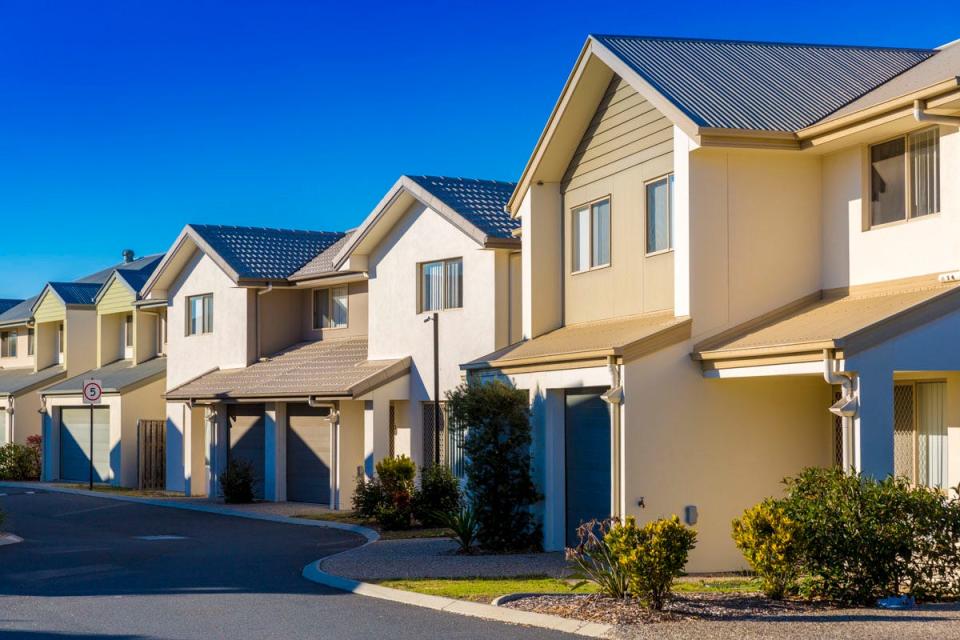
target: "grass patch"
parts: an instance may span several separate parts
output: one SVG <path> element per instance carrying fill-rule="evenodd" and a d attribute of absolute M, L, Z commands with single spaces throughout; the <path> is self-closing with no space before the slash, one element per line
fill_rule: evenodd
<path fill-rule="evenodd" d="M 570 587 L 576 582 L 558 579 L 542 575 L 532 575 L 509 578 L 468 578 L 446 579 L 408 579 L 384 580 L 377 582 L 382 586 L 431 595 L 488 603 L 500 596 L 512 593 L 596 593 L 596 586 L 591 584 L 583 585 L 573 592 Z"/>
<path fill-rule="evenodd" d="M 760 579 L 747 577 L 719 577 L 717 578 L 684 578 L 674 583 L 672 590 L 679 593 L 755 593 L 761 591 Z"/>
<path fill-rule="evenodd" d="M 296 514 L 292 517 L 321 521 L 335 522 L 362 526 L 376 530 L 383 540 L 434 538 L 448 537 L 450 531 L 443 528 L 431 528 L 415 527 L 407 530 L 385 531 L 380 529 L 375 521 L 358 518 L 350 512 L 326 511 Z"/>

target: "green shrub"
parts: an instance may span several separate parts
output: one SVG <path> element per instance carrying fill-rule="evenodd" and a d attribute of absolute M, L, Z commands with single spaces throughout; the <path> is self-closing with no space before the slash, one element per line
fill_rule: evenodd
<path fill-rule="evenodd" d="M 576 548 L 566 548 L 566 558 L 574 567 L 573 576 L 581 580 L 571 588 L 576 589 L 587 581 L 595 583 L 603 594 L 615 598 L 626 598 L 629 594 L 629 577 L 625 565 L 621 564 L 617 555 L 613 552 L 608 543 L 608 534 L 613 527 L 620 525 L 614 518 L 601 521 L 593 520 L 580 525 L 577 530 L 579 542 Z"/>
<path fill-rule="evenodd" d="M 765 582 L 771 580 L 771 590 L 777 592 L 776 578 L 787 585 L 791 576 L 789 566 L 794 561 L 799 590 L 804 597 L 828 599 L 843 604 L 872 604 L 878 598 L 901 593 L 925 600 L 960 597 L 960 499 L 933 489 L 912 486 L 904 479 L 889 478 L 880 481 L 835 469 L 810 468 L 786 480 L 786 498 L 768 501 L 748 511 L 734 528 L 735 541 Z"/>
<path fill-rule="evenodd" d="M 455 514 L 460 511 L 462 499 L 459 479 L 454 476 L 450 469 L 443 465 L 434 465 L 421 468 L 420 487 L 414 492 L 413 505 L 413 515 L 423 526 L 442 526 L 447 516 Z"/>
<path fill-rule="evenodd" d="M 689 552 L 695 546 L 696 534 L 692 529 L 680 523 L 678 517 L 674 516 L 668 519 L 659 519 L 639 527 L 633 517 L 628 517 L 625 523 L 614 525 L 605 536 L 605 542 L 613 555 L 629 576 L 630 591 L 655 610 L 661 610 L 670 594 L 673 581 L 683 574 Z"/>
<path fill-rule="evenodd" d="M 382 487 L 383 500 L 376 510 L 375 518 L 380 526 L 386 530 L 398 530 L 407 529 L 411 526 L 414 485 L 416 466 L 408 456 L 401 456 L 384 458 L 376 464 L 376 473 Z"/>
<path fill-rule="evenodd" d="M 40 478 L 40 463 L 39 456 L 36 450 L 29 446 L 16 443 L 8 443 L 0 447 L 0 480 L 35 480 Z"/>
<path fill-rule="evenodd" d="M 773 499 L 769 499 L 745 511 L 742 517 L 733 521 L 733 539 L 761 580 L 765 594 L 772 599 L 778 600 L 783 598 L 787 591 L 795 588 L 799 572 L 799 550 L 796 541 L 796 525 L 786 514 L 783 505 Z"/>
<path fill-rule="evenodd" d="M 437 514 L 439 524 L 451 530 L 453 534 L 452 539 L 458 543 L 460 553 L 467 554 L 472 553 L 478 530 L 478 522 L 474 510 L 468 506 L 451 513 L 445 512 Z"/>
<path fill-rule="evenodd" d="M 467 430 L 464 443 L 466 459 L 467 493 L 479 523 L 478 538 L 481 548 L 495 552 L 540 549 L 542 531 L 530 508 L 541 498 L 533 482 L 531 471 L 531 450 L 532 441 L 527 392 L 514 389 L 499 380 L 481 384 L 471 383 L 462 385 L 447 395 L 451 423 Z"/>
<path fill-rule="evenodd" d="M 375 519 L 378 509 L 385 503 L 385 495 L 379 479 L 373 478 L 369 480 L 365 480 L 364 476 L 360 475 L 353 495 L 352 502 L 354 514 L 358 517 L 365 519 Z"/>
<path fill-rule="evenodd" d="M 247 459 L 236 459 L 229 462 L 226 469 L 220 476 L 219 480 L 225 503 L 234 504 L 253 503 L 254 471 L 253 464 Z"/>

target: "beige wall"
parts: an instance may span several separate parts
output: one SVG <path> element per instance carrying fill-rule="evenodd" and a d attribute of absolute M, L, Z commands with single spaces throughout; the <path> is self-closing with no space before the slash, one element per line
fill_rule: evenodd
<path fill-rule="evenodd" d="M 721 331 L 817 291 L 821 288 L 820 161 L 818 157 L 786 152 L 699 148 L 689 155 L 690 187 L 689 197 L 690 279 L 690 304 L 694 335 L 700 337 Z"/>
<path fill-rule="evenodd" d="M 308 289 L 302 292 L 303 298 L 303 306 L 300 317 L 301 321 L 301 332 L 304 340 L 330 339 L 340 337 L 366 335 L 368 330 L 368 284 L 366 280 L 348 283 L 348 323 L 346 327 L 315 330 L 313 312 L 313 292 L 318 289 L 331 287 L 317 287 Z"/>
<path fill-rule="evenodd" d="M 569 166 L 561 186 L 563 198 L 564 278 L 564 323 L 568 324 L 673 308 L 673 255 L 670 251 L 648 256 L 645 252 L 646 182 L 673 172 L 673 125 L 619 77 L 614 77 Z M 609 196 L 611 204 L 611 248 L 610 266 L 572 274 L 572 211 L 582 205 Z"/>
<path fill-rule="evenodd" d="M 40 413 L 41 399 L 38 391 L 31 391 L 14 396 L 14 413 L 11 421 L 6 412 L 9 402 L 9 397 L 0 397 L 0 409 L 3 413 L 0 419 L 7 417 L 8 425 L 12 430 L 13 441 L 24 445 L 30 435 L 42 435 L 42 417 Z"/>
<path fill-rule="evenodd" d="M 165 416 L 165 401 L 163 397 L 166 381 L 162 378 L 153 382 L 125 392 L 122 396 L 121 413 L 122 417 L 121 434 L 122 460 L 123 458 L 121 482 L 124 486 L 138 486 L 139 477 L 138 420 L 163 420 Z"/>
<path fill-rule="evenodd" d="M 66 312 L 65 329 L 65 344 L 64 363 L 67 368 L 67 375 L 71 377 L 89 371 L 97 366 L 97 316 L 95 308 L 68 308 Z"/>
<path fill-rule="evenodd" d="M 340 456 L 338 474 L 338 478 L 340 489 L 340 510 L 352 510 L 352 499 L 358 476 L 358 468 L 362 468 L 364 463 L 364 403 L 359 401 L 344 401 L 339 404 L 340 418 Z"/>
<path fill-rule="evenodd" d="M 103 366 L 124 358 L 125 352 L 124 327 L 126 313 L 114 313 L 109 315 L 98 314 L 97 318 L 98 326 L 99 352 L 98 366 Z"/>
<path fill-rule="evenodd" d="M 940 151 L 941 155 L 941 213 L 872 229 L 866 228 L 864 218 L 869 210 L 868 145 L 857 145 L 826 155 L 823 159 L 823 182 L 822 205 L 824 220 L 823 232 L 824 288 L 840 287 L 957 270 L 960 266 L 960 181 L 949 177 L 960 175 L 960 133 L 956 129 L 941 127 Z"/>
<path fill-rule="evenodd" d="M 559 183 L 531 184 L 520 205 L 518 215 L 521 219 L 522 241 L 521 261 L 522 265 L 522 332 L 524 338 L 534 338 L 561 326 L 563 322 L 563 312 L 564 250 L 562 236 L 562 225 L 558 220 L 558 212 L 562 211 L 563 203 Z"/>

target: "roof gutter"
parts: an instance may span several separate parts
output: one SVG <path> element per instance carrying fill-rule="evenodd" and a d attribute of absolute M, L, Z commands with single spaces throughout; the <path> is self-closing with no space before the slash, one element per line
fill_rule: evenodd
<path fill-rule="evenodd" d="M 927 122 L 956 127 L 960 127 L 960 116 L 951 116 L 932 114 L 926 111 L 927 107 L 927 100 L 918 99 L 913 102 L 913 117 L 918 122 Z"/>

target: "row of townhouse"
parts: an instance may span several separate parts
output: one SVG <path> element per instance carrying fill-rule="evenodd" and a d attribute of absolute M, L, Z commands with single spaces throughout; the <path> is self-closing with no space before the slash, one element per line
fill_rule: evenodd
<path fill-rule="evenodd" d="M 98 480 L 128 486 L 138 481 L 141 420 L 165 420 L 165 486 L 190 495 L 216 497 L 219 476 L 232 458 L 253 462 L 261 499 L 315 502 L 347 509 L 357 478 L 372 476 L 375 462 L 392 453 L 462 469 L 461 443 L 434 405 L 463 380 L 501 379 L 529 392 L 534 433 L 533 456 L 546 549 L 571 544 L 577 523 L 595 517 L 680 515 L 699 532 L 689 571 L 737 570 L 743 562 L 730 539 L 730 523 L 745 507 L 780 490 L 780 480 L 807 466 L 842 466 L 880 477 L 893 473 L 942 489 L 960 481 L 960 44 L 927 50 L 614 36 L 589 37 L 517 184 L 452 178 L 402 176 L 358 228 L 342 232 L 189 225 L 165 254 L 122 265 L 75 283 L 51 283 L 33 301 L 0 301 L 0 394 L 7 406 L 4 438 L 19 441 L 43 428 L 45 479 L 84 480 L 89 453 L 89 416 L 80 409 L 79 383 L 85 376 L 103 379 L 106 401 L 96 410 L 93 458 Z"/>

